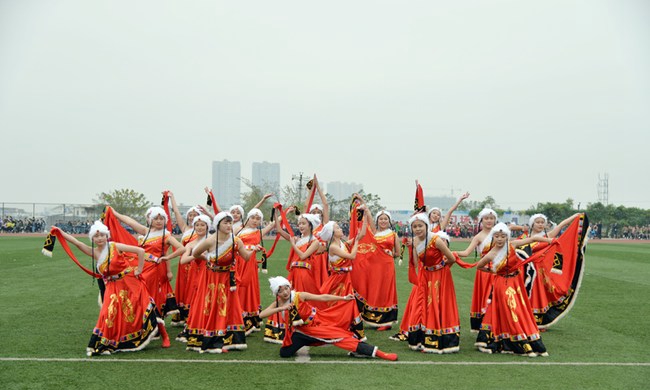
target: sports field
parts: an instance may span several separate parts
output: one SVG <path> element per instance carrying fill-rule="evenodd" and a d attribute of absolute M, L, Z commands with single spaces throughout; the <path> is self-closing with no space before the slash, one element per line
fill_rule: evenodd
<path fill-rule="evenodd" d="M 97 285 L 72 262 L 58 245 L 51 259 L 40 255 L 43 237 L 0 237 L 0 382 L 3 389 L 78 388 L 90 389 L 111 387 L 148 389 L 241 388 L 291 389 L 328 388 L 462 388 L 481 389 L 526 388 L 541 389 L 648 388 L 650 381 L 650 340 L 646 334 L 650 323 L 650 244 L 633 244 L 590 242 L 587 247 L 582 285 L 573 310 L 556 325 L 542 335 L 551 357 L 526 358 L 509 355 L 486 355 L 474 350 L 468 315 L 474 272 L 454 267 L 453 271 L 461 321 L 461 352 L 453 355 L 429 355 L 410 351 L 406 343 L 388 340 L 391 333 L 367 330 L 368 341 L 386 351 L 399 353 L 399 362 L 348 358 L 345 351 L 332 347 L 317 347 L 294 359 L 280 359 L 277 346 L 263 342 L 261 333 L 256 333 L 247 339 L 248 351 L 232 351 L 224 355 L 206 355 L 185 351 L 184 344 L 172 341 L 172 348 L 162 350 L 158 339 L 141 352 L 86 358 L 85 349 L 98 314 Z M 286 275 L 284 268 L 288 245 L 281 245 L 269 263 L 269 275 Z M 401 310 L 411 289 L 407 282 L 407 266 L 397 267 Z M 271 297 L 265 275 L 260 274 L 263 304 L 270 304 Z M 452 243 L 452 249 L 463 249 L 467 243 Z M 179 331 L 167 325 L 172 337 Z M 80 260 L 89 264 L 90 258 L 79 255 Z"/>

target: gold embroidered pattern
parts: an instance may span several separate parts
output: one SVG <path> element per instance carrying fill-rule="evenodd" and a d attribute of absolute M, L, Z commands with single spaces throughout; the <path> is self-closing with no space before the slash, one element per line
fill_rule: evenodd
<path fill-rule="evenodd" d="M 134 321 L 135 320 L 135 316 L 132 303 L 129 298 L 128 295 L 128 291 L 126 290 L 122 290 L 118 293 L 122 301 L 122 311 L 125 317 L 126 321 L 130 323 Z"/>
<path fill-rule="evenodd" d="M 218 290 L 217 295 L 218 293 L 217 303 L 219 306 L 219 315 L 223 317 L 225 317 L 227 312 L 227 300 L 226 289 L 225 284 L 219 282 L 218 286 Z"/>
<path fill-rule="evenodd" d="M 518 317 L 515 312 L 516 307 L 517 309 L 516 293 L 517 293 L 512 287 L 508 287 L 508 289 L 504 293 L 508 296 L 507 300 L 507 304 L 511 311 L 511 315 L 513 319 L 514 322 L 518 322 Z"/>
<path fill-rule="evenodd" d="M 373 252 L 376 250 L 376 245 L 373 243 L 367 244 L 369 243 L 360 243 L 358 246 L 357 253 L 360 254 L 365 254 Z"/>
<path fill-rule="evenodd" d="M 434 285 L 436 290 L 436 302 L 439 303 L 440 303 L 440 282 L 441 281 L 437 280 Z"/>
<path fill-rule="evenodd" d="M 204 301 L 204 308 L 203 313 L 205 316 L 209 315 L 210 311 L 211 302 L 213 301 L 214 292 L 215 288 L 216 287 L 214 283 L 210 283 L 207 287 L 208 288 L 208 292 L 205 296 Z"/>
<path fill-rule="evenodd" d="M 106 325 L 110 328 L 114 326 L 114 322 L 117 311 L 116 307 L 115 307 L 118 302 L 118 298 L 116 294 L 112 294 L 110 297 L 110 303 L 108 309 L 107 317 L 105 321 Z"/>

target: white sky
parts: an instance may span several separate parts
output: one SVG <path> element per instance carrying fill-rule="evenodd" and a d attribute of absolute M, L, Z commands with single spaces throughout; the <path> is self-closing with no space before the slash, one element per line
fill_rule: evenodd
<path fill-rule="evenodd" d="M 250 178 L 252 161 L 280 162 L 283 186 L 296 172 L 317 173 L 322 181 L 360 182 L 392 209 L 412 207 L 415 178 L 420 180 L 427 196 L 468 190 L 476 201 L 492 195 L 503 208 L 523 209 L 538 202 L 562 202 L 570 197 L 584 205 L 597 201 L 598 174 L 609 173 L 609 203 L 650 208 L 650 142 L 650 2 L 642 0 L 476 1 L 172 1 L 0 0 L 0 202 L 90 203 L 98 192 L 131 187 L 157 202 L 161 189 L 170 188 L 182 204 L 204 202 L 203 186 L 211 185 L 211 160 L 241 160 L 243 176 Z"/>

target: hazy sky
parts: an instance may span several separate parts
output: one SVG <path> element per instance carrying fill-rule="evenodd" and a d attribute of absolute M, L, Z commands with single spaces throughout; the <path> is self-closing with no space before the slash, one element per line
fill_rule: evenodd
<path fill-rule="evenodd" d="M 422 182 L 426 196 L 469 190 L 476 201 L 492 195 L 501 206 L 523 209 L 538 202 L 562 202 L 570 197 L 583 205 L 597 201 L 598 174 L 609 173 L 609 203 L 650 208 L 650 2 L 644 0 L 472 1 L 172 1 L 0 0 L 0 138 L 2 147 L 0 202 L 41 202 L 90 203 L 98 192 L 131 187 L 157 202 L 161 189 L 172 188 L 181 204 L 204 202 L 203 186 L 211 186 L 211 160 L 241 160 L 243 176 L 250 178 L 252 161 L 280 162 L 283 186 L 296 173 L 317 174 L 322 181 L 360 182 L 392 209 L 412 207 L 415 178 Z"/>

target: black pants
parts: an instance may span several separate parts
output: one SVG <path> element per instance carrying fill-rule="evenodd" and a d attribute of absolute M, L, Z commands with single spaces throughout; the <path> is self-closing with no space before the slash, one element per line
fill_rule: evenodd
<path fill-rule="evenodd" d="M 291 337 L 292 345 L 285 347 L 281 347 L 280 352 L 280 356 L 284 358 L 288 358 L 294 356 L 298 350 L 304 346 L 309 346 L 319 344 L 323 342 L 299 332 L 293 332 Z M 373 345 L 368 344 L 364 342 L 360 342 L 357 347 L 356 353 L 368 356 L 372 356 L 375 348 Z"/>

